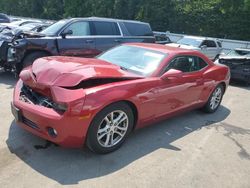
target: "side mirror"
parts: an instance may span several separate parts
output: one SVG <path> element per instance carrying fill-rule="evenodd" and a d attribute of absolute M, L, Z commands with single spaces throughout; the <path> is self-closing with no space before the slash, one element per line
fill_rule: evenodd
<path fill-rule="evenodd" d="M 73 33 L 73 31 L 71 30 L 66 30 L 61 33 L 62 38 L 66 38 L 67 35 L 72 35 Z"/>
<path fill-rule="evenodd" d="M 173 69 L 171 69 L 169 70 L 161 76 L 161 79 L 164 80 L 170 80 L 180 78 L 182 76 L 183 72 L 179 70 Z"/>
<path fill-rule="evenodd" d="M 36 32 L 40 32 L 44 29 L 42 27 L 38 27 L 40 28 L 37 28 Z"/>
<path fill-rule="evenodd" d="M 207 45 L 201 45 L 201 49 L 206 49 L 207 47 Z"/>

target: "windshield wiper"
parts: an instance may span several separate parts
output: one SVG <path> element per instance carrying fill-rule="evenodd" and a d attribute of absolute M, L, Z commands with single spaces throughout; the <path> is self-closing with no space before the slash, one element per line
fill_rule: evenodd
<path fill-rule="evenodd" d="M 120 69 L 124 70 L 129 71 L 129 69 L 122 66 L 120 66 Z"/>

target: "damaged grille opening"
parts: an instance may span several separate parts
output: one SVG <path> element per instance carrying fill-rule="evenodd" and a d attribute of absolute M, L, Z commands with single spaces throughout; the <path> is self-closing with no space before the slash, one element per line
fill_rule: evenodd
<path fill-rule="evenodd" d="M 239 70 L 245 72 L 250 72 L 250 59 L 238 59 L 240 60 L 235 59 L 231 59 L 225 60 L 226 59 L 221 59 L 219 62 L 222 64 L 226 65 L 232 70 Z"/>
<path fill-rule="evenodd" d="M 85 89 L 98 86 L 101 85 L 117 82 L 129 80 L 140 79 L 138 78 L 97 78 L 99 79 L 94 78 L 96 79 L 91 79 L 85 80 L 79 83 L 78 85 L 70 87 L 65 87 L 63 88 L 70 89 Z"/>
<path fill-rule="evenodd" d="M 19 98 L 19 100 L 20 100 L 27 103 L 42 106 L 48 108 L 54 109 L 56 112 L 60 113 L 60 114 L 65 112 L 66 110 L 67 109 L 63 110 L 58 108 L 59 105 L 51 100 L 51 99 L 46 96 L 43 95 L 33 90 L 33 89 L 26 85 L 23 85 Z"/>

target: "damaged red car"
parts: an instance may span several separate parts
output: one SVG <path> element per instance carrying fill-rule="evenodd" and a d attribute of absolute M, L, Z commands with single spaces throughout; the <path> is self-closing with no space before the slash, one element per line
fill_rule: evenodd
<path fill-rule="evenodd" d="M 12 106 L 12 112 L 18 125 L 30 132 L 45 139 L 65 147 L 81 147 L 86 144 L 93 151 L 99 153 L 106 153 L 111 152 L 119 148 L 128 136 L 131 131 L 145 126 L 157 121 L 171 117 L 181 112 L 201 107 L 205 111 L 211 113 L 218 109 L 229 82 L 230 76 L 229 70 L 226 66 L 214 64 L 205 56 L 199 52 L 154 44 L 144 44 L 132 43 L 118 46 L 94 58 L 59 57 L 46 57 L 36 60 L 31 67 L 27 68 L 20 73 L 20 78 L 15 88 Z"/>

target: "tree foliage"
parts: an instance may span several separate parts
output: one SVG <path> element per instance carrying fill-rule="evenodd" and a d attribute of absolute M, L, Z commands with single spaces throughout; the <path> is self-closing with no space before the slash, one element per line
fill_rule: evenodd
<path fill-rule="evenodd" d="M 134 19 L 149 22 L 154 30 L 200 35 L 216 37 L 222 37 L 236 39 L 249 40 L 250 36 L 250 0 L 168 0 L 0 0 L 0 12 L 6 13 L 12 15 L 39 18 L 52 19 L 54 20 L 71 17 L 86 17 L 90 16 L 109 17 L 125 19 Z"/>

